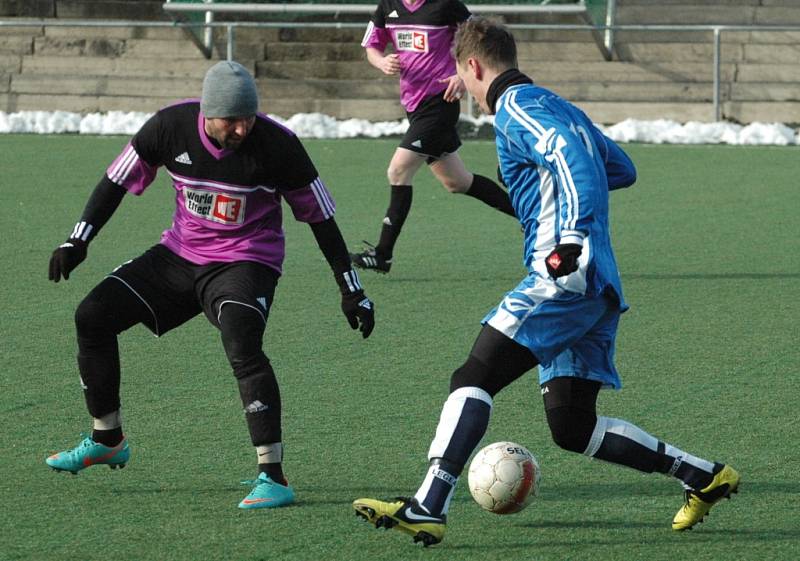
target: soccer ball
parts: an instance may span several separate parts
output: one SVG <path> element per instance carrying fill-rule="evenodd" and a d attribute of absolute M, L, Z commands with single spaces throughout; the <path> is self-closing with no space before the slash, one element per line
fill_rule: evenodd
<path fill-rule="evenodd" d="M 538 492 L 540 470 L 537 460 L 524 446 L 511 442 L 496 442 L 485 447 L 476 454 L 471 463 L 468 474 L 468 486 L 475 501 L 484 509 L 497 514 L 511 514 L 523 510 L 533 499 Z"/>

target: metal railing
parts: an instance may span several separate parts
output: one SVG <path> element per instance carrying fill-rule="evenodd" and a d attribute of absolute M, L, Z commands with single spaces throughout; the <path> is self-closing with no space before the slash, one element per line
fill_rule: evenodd
<path fill-rule="evenodd" d="M 667 32 L 712 32 L 713 56 L 712 68 L 713 82 L 713 113 L 715 121 L 719 121 L 721 116 L 721 35 L 726 32 L 800 32 L 800 25 L 629 25 L 595 26 L 564 24 L 509 24 L 508 28 L 524 30 L 575 30 L 611 32 L 628 31 Z M 104 21 L 100 20 L 89 21 L 29 20 L 18 21 L 10 20 L 0 20 L 0 30 L 4 27 L 107 27 L 111 28 L 130 27 L 195 28 L 225 28 L 227 32 L 226 45 L 228 60 L 233 60 L 235 29 L 239 27 L 274 28 L 314 28 L 364 28 L 364 23 L 330 22 L 309 23 L 287 22 L 215 22 L 201 23 L 121 21 L 122 20 Z"/>

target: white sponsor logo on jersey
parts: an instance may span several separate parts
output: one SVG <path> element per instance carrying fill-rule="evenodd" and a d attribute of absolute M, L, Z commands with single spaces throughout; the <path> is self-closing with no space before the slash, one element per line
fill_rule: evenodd
<path fill-rule="evenodd" d="M 398 18 L 399 16 L 398 12 L 395 10 L 394 10 L 388 14 L 387 17 L 392 18 Z"/>
<path fill-rule="evenodd" d="M 427 31 L 419 31 L 415 30 L 409 31 L 401 31 L 399 30 L 395 32 L 397 50 L 421 53 L 428 53 L 428 35 Z"/>
<path fill-rule="evenodd" d="M 176 157 L 175 160 L 176 162 L 189 165 L 193 163 L 192 162 L 187 152 L 183 152 L 183 153 Z"/>
<path fill-rule="evenodd" d="M 242 224 L 244 220 L 245 197 L 241 195 L 231 195 L 184 187 L 183 193 L 186 210 L 196 216 L 224 224 Z"/>

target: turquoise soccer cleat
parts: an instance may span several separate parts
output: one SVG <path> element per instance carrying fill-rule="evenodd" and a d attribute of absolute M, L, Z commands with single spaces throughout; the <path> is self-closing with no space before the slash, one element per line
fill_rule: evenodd
<path fill-rule="evenodd" d="M 109 447 L 94 441 L 90 436 L 84 435 L 84 439 L 78 446 L 73 449 L 60 452 L 52 455 L 46 459 L 47 465 L 57 471 L 67 471 L 75 475 L 81 470 L 93 465 L 104 464 L 113 469 L 125 467 L 130 457 L 130 449 L 126 437 L 114 447 Z"/>
<path fill-rule="evenodd" d="M 291 486 L 279 484 L 274 481 L 264 473 L 260 473 L 256 480 L 244 481 L 242 483 L 253 487 L 250 493 L 239 503 L 238 508 L 245 509 L 274 508 L 288 505 L 294 502 L 295 497 L 294 492 Z"/>

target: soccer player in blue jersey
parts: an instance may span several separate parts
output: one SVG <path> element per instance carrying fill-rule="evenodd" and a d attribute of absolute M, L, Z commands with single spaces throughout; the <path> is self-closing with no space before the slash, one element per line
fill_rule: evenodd
<path fill-rule="evenodd" d="M 506 29 L 483 18 L 474 18 L 459 27 L 455 51 L 460 77 L 485 112 L 495 115 L 496 146 L 501 169 L 516 214 L 524 229 L 523 257 L 529 274 L 483 319 L 483 327 L 465 363 L 452 374 L 450 388 L 428 456 L 431 464 L 415 496 L 390 502 L 361 498 L 352 503 L 357 513 L 378 527 L 395 527 L 429 546 L 443 539 L 448 508 L 458 477 L 486 431 L 495 394 L 538 364 L 539 378 L 548 423 L 554 442 L 563 449 L 642 471 L 663 473 L 678 479 L 685 488 L 685 502 L 672 521 L 673 530 L 687 530 L 702 520 L 715 503 L 737 491 L 741 476 L 731 467 L 694 456 L 651 435 L 628 421 L 597 415 L 596 402 L 600 388 L 621 388 L 614 362 L 614 343 L 620 314 L 627 309 L 609 236 L 608 191 L 635 182 L 635 167 L 621 148 L 600 132 L 580 109 L 540 86 L 517 69 L 515 39 Z"/>

